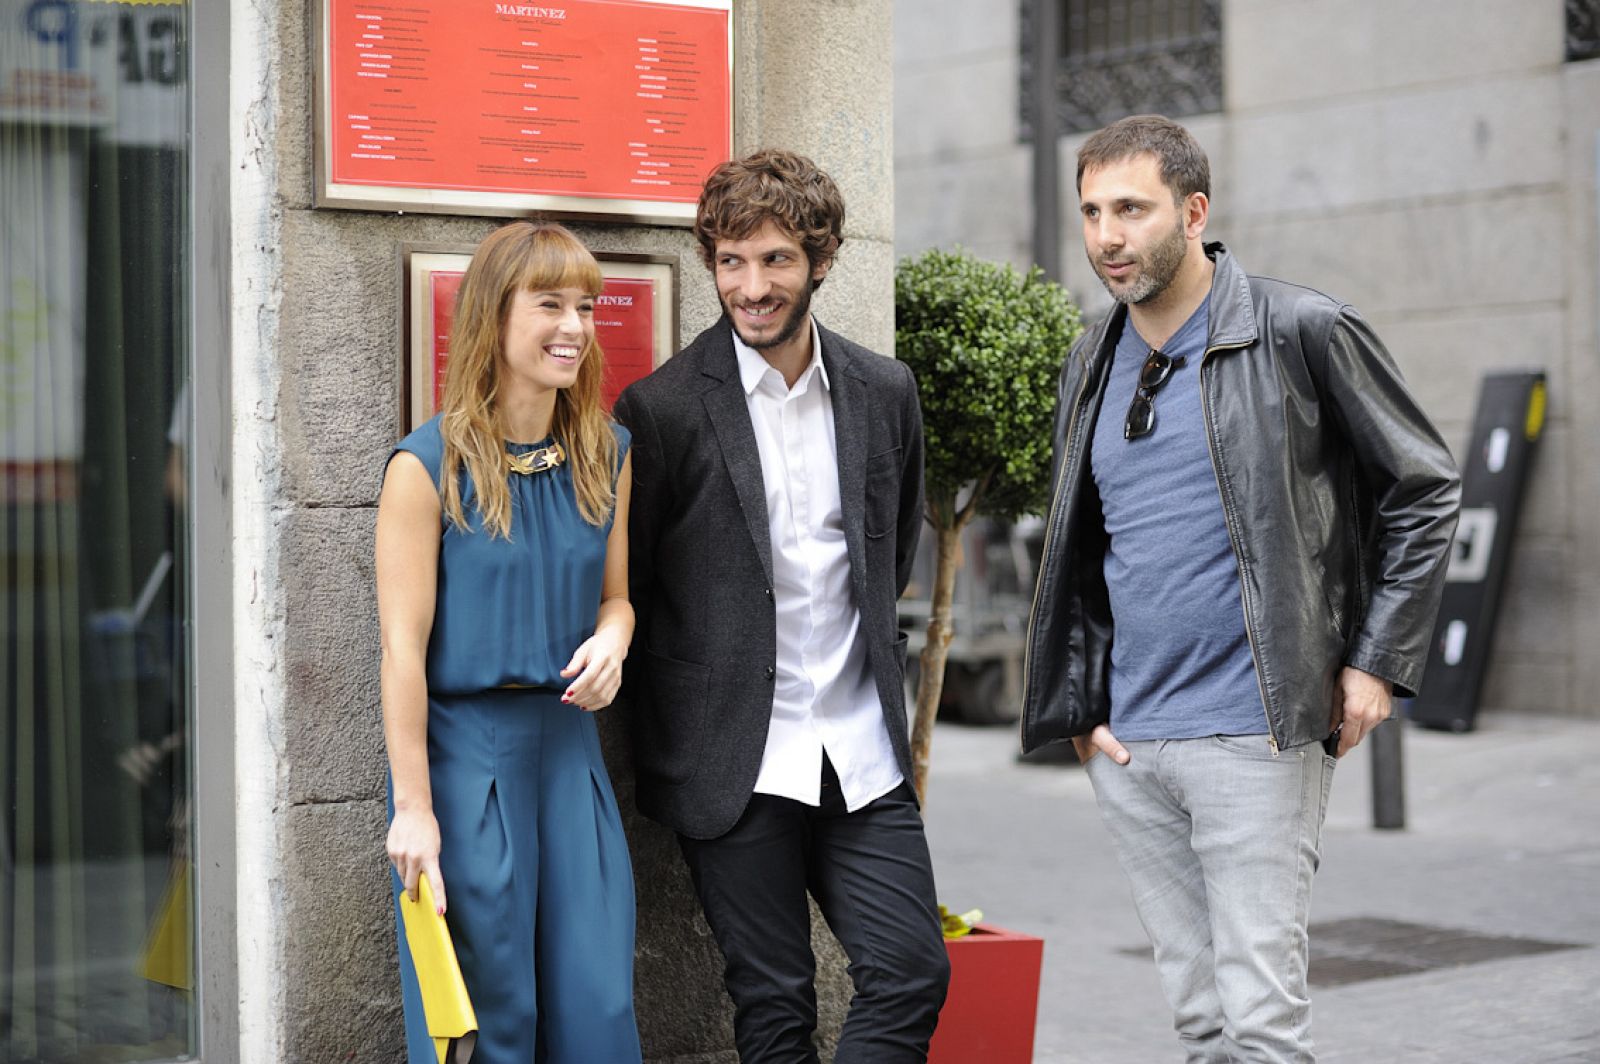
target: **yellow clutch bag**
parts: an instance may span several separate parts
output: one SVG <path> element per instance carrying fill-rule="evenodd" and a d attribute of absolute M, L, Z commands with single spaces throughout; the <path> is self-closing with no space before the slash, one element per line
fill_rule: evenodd
<path fill-rule="evenodd" d="M 445 919 L 438 912 L 428 880 L 425 875 L 419 877 L 417 901 L 413 902 L 403 890 L 398 897 L 407 943 L 419 983 L 428 1033 L 433 1040 L 440 1064 L 466 1064 L 473 1052 L 478 1024 L 460 969 Z"/>

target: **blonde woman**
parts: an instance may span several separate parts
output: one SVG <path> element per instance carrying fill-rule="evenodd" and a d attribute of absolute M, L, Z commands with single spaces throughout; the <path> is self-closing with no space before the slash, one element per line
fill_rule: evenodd
<path fill-rule="evenodd" d="M 463 280 L 453 321 L 442 412 L 402 440 L 389 461 L 379 505 L 376 560 L 382 643 L 382 695 L 393 810 L 387 842 L 396 887 L 415 898 L 419 874 L 426 874 L 452 934 L 480 1027 L 473 1063 L 639 1061 L 640 1049 L 632 1006 L 634 899 L 629 857 L 592 714 L 614 698 L 635 622 L 626 583 L 629 434 L 609 421 L 601 406 L 603 362 L 591 314 L 603 280 L 594 257 L 561 226 L 513 222 L 480 245 Z M 400 949 L 408 1051 L 412 1064 L 435 1060 L 408 951 Z"/>

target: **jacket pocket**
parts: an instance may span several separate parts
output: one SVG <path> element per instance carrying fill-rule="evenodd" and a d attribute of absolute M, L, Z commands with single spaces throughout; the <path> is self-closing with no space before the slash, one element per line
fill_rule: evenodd
<path fill-rule="evenodd" d="M 637 768 L 669 783 L 681 784 L 693 777 L 698 768 L 712 671 L 710 666 L 678 660 L 646 650 L 649 689 L 648 708 L 637 720 L 634 755 Z"/>
<path fill-rule="evenodd" d="M 1319 582 L 1322 594 L 1322 600 L 1326 607 L 1326 615 L 1334 631 L 1342 639 L 1347 638 L 1346 619 L 1346 611 L 1341 606 L 1342 588 L 1334 583 L 1332 577 L 1324 570 Z"/>
<path fill-rule="evenodd" d="M 903 452 L 901 447 L 896 448 L 871 457 L 867 462 L 864 529 L 867 536 L 876 539 L 893 533 L 898 526 Z"/>

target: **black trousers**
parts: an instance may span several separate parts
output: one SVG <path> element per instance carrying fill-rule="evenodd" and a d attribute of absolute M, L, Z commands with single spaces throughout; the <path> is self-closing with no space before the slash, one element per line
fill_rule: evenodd
<path fill-rule="evenodd" d="M 855 991 L 834 1064 L 895 1064 L 924 1061 L 949 980 L 949 965 L 938 919 L 930 857 L 912 791 L 907 783 L 853 813 L 847 812 L 836 775 L 825 759 L 820 807 L 757 793 L 733 829 L 713 841 L 678 837 L 709 924 L 725 958 L 725 983 L 735 1006 L 735 1039 L 742 1064 L 814 1064 L 818 1059 L 812 1040 L 817 1016 L 807 894 L 808 890 L 847 954 Z"/>

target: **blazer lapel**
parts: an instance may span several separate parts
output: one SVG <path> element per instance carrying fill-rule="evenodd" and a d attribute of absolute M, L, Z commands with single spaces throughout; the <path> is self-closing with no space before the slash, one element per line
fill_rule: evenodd
<path fill-rule="evenodd" d="M 729 332 L 731 324 L 724 319 L 720 325 L 721 343 L 708 353 L 703 373 L 722 382 L 703 394 L 702 400 L 762 564 L 769 586 L 773 580 L 771 537 L 759 451 Z"/>
<path fill-rule="evenodd" d="M 819 327 L 824 365 L 829 375 L 835 431 L 842 519 L 851 569 L 852 582 L 858 602 L 865 601 L 865 539 L 864 526 L 869 405 L 866 385 L 856 373 L 852 358 L 829 332 Z"/>

